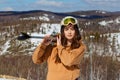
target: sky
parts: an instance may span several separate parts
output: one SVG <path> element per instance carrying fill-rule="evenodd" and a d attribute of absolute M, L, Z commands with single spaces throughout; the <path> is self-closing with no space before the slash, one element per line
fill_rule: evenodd
<path fill-rule="evenodd" d="M 67 12 L 80 11 L 95 10 L 111 11 L 113 12 L 116 11 L 120 11 L 120 0 L 0 0 L 0 11 L 22 11 L 37 10 L 42 10 L 56 12 Z"/>

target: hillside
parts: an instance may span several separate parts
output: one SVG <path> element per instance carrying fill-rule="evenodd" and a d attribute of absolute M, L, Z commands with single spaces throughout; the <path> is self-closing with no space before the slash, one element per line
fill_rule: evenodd
<path fill-rule="evenodd" d="M 16 37 L 21 33 L 19 32 L 26 32 L 32 34 L 36 33 L 37 35 L 41 35 L 41 34 L 45 35 L 46 34 L 50 34 L 56 30 L 56 32 L 59 32 L 60 27 L 58 27 L 56 26 L 60 26 L 60 21 L 63 17 L 67 15 L 71 15 L 77 18 L 79 21 L 80 26 L 81 30 L 81 34 L 84 34 L 85 36 L 89 35 L 93 35 L 97 33 L 100 34 L 116 33 L 120 31 L 120 13 L 118 12 L 110 12 L 97 10 L 89 11 L 80 11 L 64 13 L 58 13 L 47 11 L 37 10 L 33 10 L 35 11 L 14 11 L 0 12 L 0 32 L 1 40 L 0 38 L 1 43 L 0 44 L 5 46 L 1 46 L 1 54 L 5 53 L 3 52 L 7 53 L 6 49 L 7 50 L 11 50 L 12 47 L 14 50 L 15 45 L 12 46 L 11 42 L 12 43 L 16 44 L 16 47 L 21 47 L 23 46 L 20 46 L 27 42 L 26 41 L 24 42 L 20 42 L 16 40 L 15 41 Z M 28 41 L 30 40 L 26 40 L 29 42 L 27 43 L 32 43 Z M 5 48 L 3 47 L 8 46 Z M 13 53 L 14 55 L 14 52 L 10 52 Z M 57 28 L 57 30 L 55 29 Z M 20 43 L 24 43 L 22 44 Z M 31 46 L 30 44 L 29 46 Z"/>

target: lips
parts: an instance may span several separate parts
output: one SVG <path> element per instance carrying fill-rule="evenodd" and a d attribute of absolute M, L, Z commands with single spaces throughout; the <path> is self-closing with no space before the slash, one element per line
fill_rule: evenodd
<path fill-rule="evenodd" d="M 71 37 L 73 35 L 68 35 L 66 36 Z"/>

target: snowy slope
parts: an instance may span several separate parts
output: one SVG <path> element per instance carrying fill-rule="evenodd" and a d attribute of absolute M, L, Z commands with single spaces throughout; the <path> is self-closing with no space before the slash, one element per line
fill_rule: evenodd
<path fill-rule="evenodd" d="M 115 20 L 111 20 L 107 21 L 103 20 L 103 21 L 97 23 L 103 26 L 106 26 L 110 24 L 111 23 L 116 24 L 120 24 L 120 17 L 116 18 Z"/>
<path fill-rule="evenodd" d="M 15 79 L 10 79 L 0 78 L 0 80 L 17 80 Z"/>
<path fill-rule="evenodd" d="M 7 53 L 11 54 L 15 53 L 14 51 L 15 47 L 18 51 L 17 55 L 18 53 L 22 54 L 20 53 L 26 54 L 25 52 L 27 52 L 27 54 L 31 54 L 32 54 L 32 53 L 36 47 L 38 45 L 39 45 L 42 40 L 43 39 L 36 39 L 32 38 L 28 40 L 22 42 L 22 41 L 15 40 L 14 46 L 13 43 L 12 38 L 8 38 L 10 39 L 6 39 L 6 42 L 0 46 L 0 55 L 7 54 Z M 30 35 L 33 36 L 42 36 L 49 35 L 55 32 L 55 33 L 59 33 L 60 31 L 60 24 L 58 23 L 50 23 L 49 22 L 45 23 L 37 24 L 37 28 L 38 30 L 37 32 L 35 28 L 34 32 L 31 32 Z M 115 45 L 113 45 L 117 47 L 115 47 L 116 49 L 116 54 L 119 55 L 120 46 L 119 48 L 120 42 L 120 33 L 111 33 L 111 37 L 108 38 L 108 41 L 112 42 L 114 36 L 115 38 Z M 97 23 L 103 26 L 107 26 L 109 24 L 114 23 L 118 24 L 120 23 L 120 19 L 119 17 L 113 20 L 106 21 L 104 20 L 100 22 Z M 43 16 L 35 17 L 28 17 L 25 19 L 39 19 L 44 21 L 48 21 L 51 20 L 47 17 L 50 15 L 44 14 Z M 102 54 L 104 52 L 103 49 L 103 45 L 97 45 L 97 48 L 99 49 L 95 50 L 99 53 L 97 54 Z M 3 36 L 1 39 L 4 41 L 5 40 L 4 37 L 5 36 L 7 35 L 8 36 L 12 35 L 8 32 L 3 32 L 5 33 L 1 33 L 0 36 Z M 13 24 L 12 28 L 12 34 L 14 34 L 16 30 L 15 31 L 14 26 Z M 112 44 L 108 46 L 109 48 L 109 52 L 112 53 L 114 53 L 110 50 L 112 50 L 111 47 Z M 89 26 L 92 23 L 89 21 L 86 23 L 84 24 Z M 11 29 L 8 25 L 7 28 L 8 26 L 8 30 L 11 30 Z M 20 18 L 23 20 L 26 18 Z M 94 46 L 97 44 L 91 44 Z M 92 53 L 94 50 L 95 49 L 92 49 Z M 12 50 L 11 52 L 10 49 L 12 49 Z M 104 34 L 107 35 L 109 34 Z M 14 38 L 17 36 L 13 37 Z M 85 16 L 84 14 L 83 16 Z M 12 45 L 12 48 L 11 47 Z"/>

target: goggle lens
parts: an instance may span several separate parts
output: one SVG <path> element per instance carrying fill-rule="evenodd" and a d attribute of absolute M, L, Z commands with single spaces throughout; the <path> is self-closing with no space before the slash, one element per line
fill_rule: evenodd
<path fill-rule="evenodd" d="M 74 18 L 68 18 L 64 20 L 64 25 L 68 25 L 70 23 L 74 25 L 75 23 L 76 25 L 76 22 Z"/>

